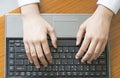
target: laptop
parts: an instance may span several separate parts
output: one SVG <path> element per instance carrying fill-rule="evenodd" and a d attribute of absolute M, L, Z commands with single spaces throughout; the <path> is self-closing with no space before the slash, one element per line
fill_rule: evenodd
<path fill-rule="evenodd" d="M 58 48 L 56 49 L 54 49 L 49 38 L 48 39 L 49 45 L 53 59 L 53 63 L 48 65 L 48 67 L 47 68 L 43 68 L 45 67 L 41 65 L 41 67 L 38 71 L 36 68 L 34 65 L 35 64 L 30 64 L 27 58 L 26 53 L 24 48 L 23 37 L 22 22 L 21 15 L 19 14 L 9 14 L 7 15 L 6 16 L 5 37 L 5 78 L 110 78 L 110 71 L 109 52 L 109 45 L 107 44 L 105 49 L 101 56 L 96 60 L 93 61 L 92 64 L 82 63 L 78 60 L 75 59 L 75 55 L 78 51 L 80 47 L 75 45 L 76 39 L 76 35 L 78 31 L 79 27 L 87 18 L 91 16 L 91 14 L 41 14 L 42 17 L 50 24 L 55 28 L 56 33 L 58 41 Z"/>

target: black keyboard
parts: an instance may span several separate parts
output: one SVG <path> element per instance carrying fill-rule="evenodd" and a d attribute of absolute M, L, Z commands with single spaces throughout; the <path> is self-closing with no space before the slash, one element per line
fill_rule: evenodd
<path fill-rule="evenodd" d="M 75 43 L 76 42 L 75 38 L 58 38 L 58 48 L 56 49 L 54 49 L 52 45 L 50 40 L 48 40 L 51 53 L 53 57 L 53 63 L 48 65 L 47 69 L 46 67 L 45 69 L 44 66 L 41 66 L 39 70 L 33 65 L 35 64 L 30 64 L 30 62 L 28 61 L 24 47 L 24 44 L 22 38 L 7 38 L 6 41 L 6 74 L 6 78 L 109 78 L 109 61 L 108 57 L 109 57 L 107 49 L 105 49 L 105 50 L 101 56 L 96 60 L 93 61 L 92 64 L 82 63 L 78 60 L 75 59 L 75 56 L 78 51 L 80 47 L 81 46 L 76 46 Z"/>

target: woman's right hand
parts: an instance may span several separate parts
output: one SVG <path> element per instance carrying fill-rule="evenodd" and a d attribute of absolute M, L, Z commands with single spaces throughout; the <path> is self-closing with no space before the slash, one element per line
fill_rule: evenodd
<path fill-rule="evenodd" d="M 23 25 L 23 37 L 26 53 L 28 58 L 30 62 L 35 64 L 36 68 L 40 68 L 40 65 L 38 59 L 39 59 L 44 66 L 45 67 L 49 66 L 48 65 L 47 60 L 48 60 L 49 63 L 52 63 L 52 58 L 49 47 L 47 39 L 47 35 L 49 35 L 51 39 L 52 43 L 55 48 L 57 48 L 57 44 L 56 43 L 57 39 L 55 33 L 54 28 L 49 24 L 41 17 L 39 13 L 38 14 L 28 15 L 23 13 L 26 11 L 23 11 L 27 9 L 28 10 L 32 5 L 34 8 L 37 7 L 36 4 L 31 4 L 26 6 L 25 6 L 21 8 L 23 15 L 22 13 Z M 47 58 L 46 60 L 45 57 Z"/>

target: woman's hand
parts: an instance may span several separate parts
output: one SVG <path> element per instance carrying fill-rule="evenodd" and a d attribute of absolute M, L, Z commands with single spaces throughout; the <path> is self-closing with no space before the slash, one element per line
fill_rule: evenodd
<path fill-rule="evenodd" d="M 49 35 L 52 41 L 53 46 L 56 48 L 57 48 L 57 43 L 56 45 L 57 37 L 56 39 L 54 28 L 49 24 L 40 16 L 39 12 L 37 12 L 38 10 L 38 8 L 36 4 L 32 4 L 25 6 L 21 8 L 22 10 L 23 27 L 23 38 L 26 51 L 27 56 L 29 60 L 32 64 L 33 61 L 36 66 L 36 68 L 40 68 L 40 65 L 38 59 L 40 60 L 42 64 L 46 67 L 48 66 L 47 59 L 50 62 L 48 63 L 52 63 L 52 58 L 49 47 L 47 39 L 47 34 Z M 46 56 L 47 60 L 45 59 Z M 29 11 L 26 11 L 27 10 Z"/>
<path fill-rule="evenodd" d="M 109 34 L 109 30 L 111 21 L 113 14 L 112 12 L 103 6 L 101 5 L 99 5 L 95 13 L 83 23 L 80 27 L 78 32 L 77 37 L 76 45 L 79 45 L 80 44 L 83 37 L 84 35 L 84 39 L 80 48 L 77 54 L 76 55 L 76 59 L 82 58 L 81 61 L 82 62 L 88 61 L 87 62 L 87 63 L 91 63 L 91 61 L 97 59 L 102 53 L 103 52 L 107 42 Z M 85 54 L 83 57 L 84 52 Z"/>

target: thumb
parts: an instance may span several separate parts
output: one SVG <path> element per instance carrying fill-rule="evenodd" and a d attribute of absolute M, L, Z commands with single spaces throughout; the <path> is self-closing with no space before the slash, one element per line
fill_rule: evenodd
<path fill-rule="evenodd" d="M 81 25 L 78 31 L 76 39 L 76 45 L 79 45 L 81 42 L 85 32 L 85 27 L 82 25 Z"/>
<path fill-rule="evenodd" d="M 51 32 L 50 30 L 49 33 L 48 33 L 51 39 L 53 47 L 56 48 L 57 48 L 57 38 L 54 30 L 53 28 Z"/>

